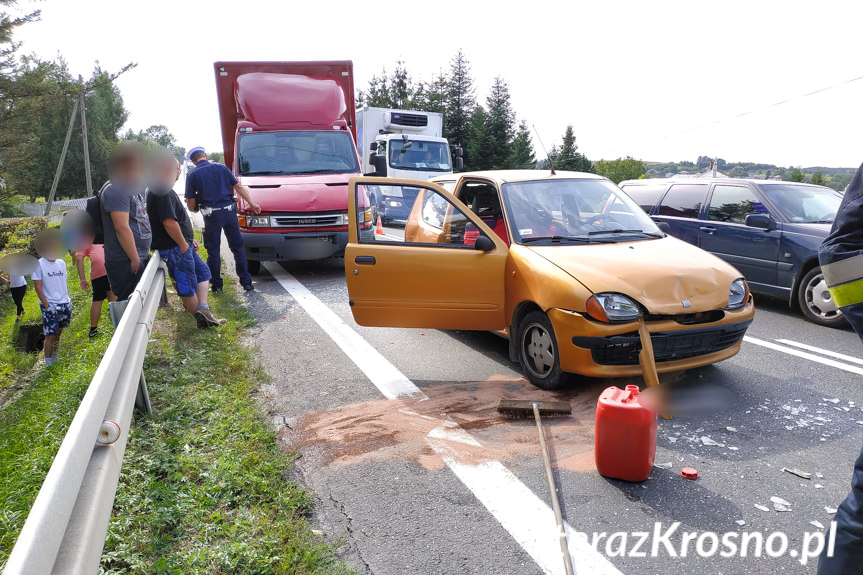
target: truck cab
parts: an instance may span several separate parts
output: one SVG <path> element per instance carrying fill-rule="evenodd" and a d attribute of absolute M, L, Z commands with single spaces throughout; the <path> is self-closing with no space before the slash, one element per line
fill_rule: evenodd
<path fill-rule="evenodd" d="M 434 112 L 365 107 L 357 111 L 357 134 L 363 173 L 383 177 L 424 180 L 451 173 L 462 166 L 461 148 L 455 147 L 455 163 L 447 139 L 442 137 L 443 117 L 441 113 Z M 389 186 L 372 186 L 369 190 L 372 202 L 384 222 L 406 220 L 414 203 L 415 190 Z"/>
<path fill-rule="evenodd" d="M 356 148 L 353 74 L 351 61 L 331 62 L 218 62 L 214 64 L 221 123 L 225 162 L 262 211 L 256 216 L 241 198 L 238 204 L 238 218 L 251 273 L 257 272 L 261 261 L 315 260 L 342 255 L 347 243 L 348 180 L 362 172 Z M 364 205 L 365 215 L 368 230 L 373 226 L 370 205 Z"/>

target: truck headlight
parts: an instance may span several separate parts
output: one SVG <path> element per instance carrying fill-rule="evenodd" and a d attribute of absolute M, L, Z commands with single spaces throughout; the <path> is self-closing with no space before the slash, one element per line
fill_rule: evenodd
<path fill-rule="evenodd" d="M 366 229 L 372 227 L 373 223 L 373 209 L 370 207 L 364 209 L 360 207 L 357 211 L 357 221 L 361 229 Z M 348 214 L 344 214 L 344 223 L 347 224 L 348 222 Z"/>
<path fill-rule="evenodd" d="M 738 278 L 732 282 L 729 291 L 729 296 L 728 305 L 722 309 L 731 310 L 738 309 L 744 305 L 748 298 L 748 286 L 746 282 L 743 278 Z"/>
<path fill-rule="evenodd" d="M 615 323 L 628 322 L 637 320 L 640 314 L 640 310 L 637 304 L 630 298 L 622 294 L 616 293 L 601 293 L 592 295 L 586 302 L 586 309 L 588 314 L 596 320 L 606 323 Z"/>
<path fill-rule="evenodd" d="M 270 217 L 262 215 L 247 215 L 245 219 L 246 219 L 246 227 L 271 227 L 270 222 Z"/>

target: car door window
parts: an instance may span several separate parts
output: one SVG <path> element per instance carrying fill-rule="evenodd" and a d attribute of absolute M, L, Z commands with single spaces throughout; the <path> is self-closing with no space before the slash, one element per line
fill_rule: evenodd
<path fill-rule="evenodd" d="M 623 186 L 622 188 L 646 213 L 650 213 L 666 188 L 666 184 L 656 184 L 640 185 Z"/>
<path fill-rule="evenodd" d="M 768 213 L 765 207 L 752 190 L 743 186 L 715 185 L 709 207 L 709 219 L 715 221 L 743 224 L 747 215 L 752 214 L 763 214 Z"/>
<path fill-rule="evenodd" d="M 390 185 L 403 198 L 412 198 L 406 220 L 382 221 L 366 230 L 360 225 L 359 236 L 359 243 L 376 243 L 437 245 L 447 247 L 472 247 L 481 233 L 476 225 L 442 193 L 430 188 L 401 185 Z"/>
<path fill-rule="evenodd" d="M 697 219 L 708 188 L 707 184 L 674 184 L 669 189 L 662 201 L 658 215 Z"/>

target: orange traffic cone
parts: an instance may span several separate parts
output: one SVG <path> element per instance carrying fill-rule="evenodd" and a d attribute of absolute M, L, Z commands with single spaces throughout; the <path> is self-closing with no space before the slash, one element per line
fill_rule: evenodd
<path fill-rule="evenodd" d="M 382 223 L 382 219 L 380 215 L 378 215 L 375 232 L 375 235 L 384 235 L 384 232 Z"/>

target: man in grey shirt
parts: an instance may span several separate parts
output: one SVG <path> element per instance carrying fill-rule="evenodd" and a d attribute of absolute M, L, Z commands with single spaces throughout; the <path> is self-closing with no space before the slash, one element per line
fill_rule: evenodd
<path fill-rule="evenodd" d="M 101 193 L 101 206 L 105 245 L 105 262 L 109 281 L 115 294 L 120 301 L 128 299 L 136 287 L 148 262 L 152 234 L 144 196 L 143 171 L 144 156 L 142 147 L 137 142 L 125 141 L 116 145 L 109 159 L 109 182 Z"/>

